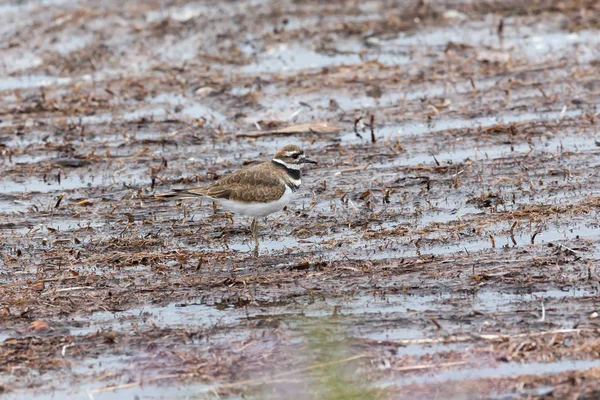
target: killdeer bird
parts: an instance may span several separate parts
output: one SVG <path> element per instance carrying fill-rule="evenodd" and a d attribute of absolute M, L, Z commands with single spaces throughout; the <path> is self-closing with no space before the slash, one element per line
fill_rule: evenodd
<path fill-rule="evenodd" d="M 263 217 L 283 209 L 293 198 L 301 183 L 301 168 L 306 163 L 316 164 L 316 162 L 305 158 L 304 152 L 300 147 L 290 144 L 278 150 L 271 161 L 247 166 L 208 185 L 186 189 L 175 189 L 167 193 L 156 195 L 157 198 L 174 199 L 179 199 L 203 197 L 211 199 L 233 213 L 246 216 L 252 216 L 251 232 L 255 243 L 255 253 L 258 254 L 258 217 Z"/>

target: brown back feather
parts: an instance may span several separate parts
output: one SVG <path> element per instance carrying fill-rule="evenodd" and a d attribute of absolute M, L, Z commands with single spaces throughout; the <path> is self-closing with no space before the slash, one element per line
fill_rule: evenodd
<path fill-rule="evenodd" d="M 279 199 L 285 192 L 286 186 L 281 183 L 284 177 L 285 171 L 275 166 L 270 161 L 265 163 L 255 164 L 244 168 L 222 178 L 211 184 L 201 187 L 186 190 L 187 193 L 211 197 L 217 199 L 224 199 L 247 203 L 252 202 L 262 202 L 271 199 Z"/>

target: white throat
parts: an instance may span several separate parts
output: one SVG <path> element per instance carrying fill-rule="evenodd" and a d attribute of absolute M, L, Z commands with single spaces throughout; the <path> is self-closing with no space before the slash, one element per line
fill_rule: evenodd
<path fill-rule="evenodd" d="M 287 169 L 292 170 L 300 171 L 302 166 L 301 164 L 289 164 L 279 159 L 275 158 L 274 157 L 273 162 L 275 162 L 286 167 Z"/>

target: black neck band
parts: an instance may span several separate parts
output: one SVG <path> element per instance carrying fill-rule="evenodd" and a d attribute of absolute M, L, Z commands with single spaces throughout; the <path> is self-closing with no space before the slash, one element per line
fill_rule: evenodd
<path fill-rule="evenodd" d="M 285 169 L 289 177 L 294 180 L 300 180 L 301 178 L 301 171 L 299 170 L 288 168 L 285 165 L 275 161 L 271 162 L 279 168 L 281 168 Z"/>
<path fill-rule="evenodd" d="M 280 168 L 284 169 L 287 173 L 287 174 L 290 179 L 286 181 L 286 185 L 294 192 L 295 192 L 299 189 L 299 185 L 294 184 L 293 181 L 297 182 L 300 181 L 301 177 L 301 172 L 299 169 L 295 169 L 287 168 L 285 165 L 275 161 L 272 161 L 273 164 L 279 168 Z"/>

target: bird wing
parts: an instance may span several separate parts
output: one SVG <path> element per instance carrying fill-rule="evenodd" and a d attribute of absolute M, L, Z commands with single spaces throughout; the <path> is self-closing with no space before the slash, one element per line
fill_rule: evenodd
<path fill-rule="evenodd" d="M 211 184 L 204 186 L 185 190 L 185 193 L 198 196 L 205 196 L 217 199 L 223 199 L 249 203 L 250 202 L 263 202 L 273 199 L 279 199 L 285 192 L 286 186 L 282 184 L 281 179 L 277 173 L 273 174 L 270 168 L 270 161 L 269 165 L 259 164 L 254 165 L 244 168 L 222 178 Z"/>

